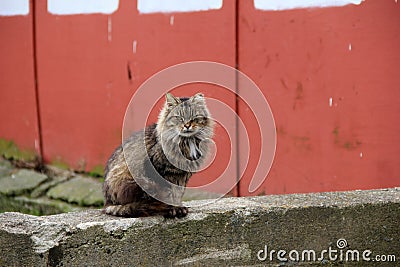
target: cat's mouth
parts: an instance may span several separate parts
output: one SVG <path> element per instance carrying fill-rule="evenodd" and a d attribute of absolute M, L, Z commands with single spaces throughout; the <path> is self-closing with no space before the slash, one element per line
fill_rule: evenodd
<path fill-rule="evenodd" d="M 179 135 L 185 137 L 190 137 L 196 134 L 197 131 L 189 129 L 185 129 L 185 130 L 180 131 Z"/>

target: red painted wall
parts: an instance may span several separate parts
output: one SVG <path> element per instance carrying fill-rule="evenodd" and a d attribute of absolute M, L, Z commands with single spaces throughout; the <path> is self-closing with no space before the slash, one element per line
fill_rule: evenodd
<path fill-rule="evenodd" d="M 208 60 L 235 66 L 235 1 L 225 1 L 223 8 L 219 10 L 203 12 L 168 14 L 138 14 L 135 1 L 121 1 L 118 10 L 110 15 L 99 14 L 81 15 L 54 15 L 47 13 L 46 0 L 37 3 L 37 47 L 40 106 L 41 113 L 43 148 L 43 157 L 47 162 L 58 161 L 65 162 L 73 168 L 89 171 L 99 165 L 103 165 L 116 146 L 121 143 L 123 117 L 130 99 L 140 85 L 158 71 L 175 64 L 197 60 Z M 224 91 L 215 91 L 215 85 L 193 85 L 174 90 L 177 95 L 190 95 L 200 90 L 209 97 L 220 99 L 235 109 L 235 96 Z M 191 186 L 200 186 L 213 179 L 214 175 L 223 172 L 226 161 L 215 164 L 203 173 L 191 178 Z M 221 147 L 230 145 L 223 130 L 218 128 L 216 141 Z M 161 103 L 158 104 L 149 122 L 155 122 Z M 138 106 L 134 110 L 141 115 L 142 107 Z M 135 125 L 134 130 L 142 129 L 145 125 Z M 236 182 L 235 169 L 230 177 Z M 234 116 L 230 121 L 234 126 Z"/>
<path fill-rule="evenodd" d="M 1 117 L 0 138 L 14 140 L 21 148 L 39 151 L 38 107 L 41 127 L 42 155 L 46 162 L 63 162 L 76 169 L 89 171 L 105 162 L 113 150 L 121 141 L 124 114 L 131 97 L 145 80 L 166 67 L 188 61 L 203 60 L 219 62 L 239 69 L 255 81 L 268 101 L 275 118 L 277 137 L 276 155 L 270 174 L 258 190 L 250 192 L 248 187 L 258 162 L 261 146 L 260 134 L 266 129 L 260 129 L 249 107 L 239 98 L 220 87 L 208 84 L 194 84 L 182 86 L 172 91 L 178 95 L 189 95 L 201 90 L 209 97 L 220 100 L 238 112 L 248 131 L 251 145 L 249 166 L 244 166 L 244 133 L 233 134 L 230 141 L 226 131 L 221 125 L 216 128 L 217 159 L 209 168 L 192 179 L 191 186 L 205 185 L 222 174 L 229 161 L 229 151 L 239 171 L 246 170 L 239 187 L 240 195 L 267 193 L 272 194 L 377 188 L 400 186 L 400 141 L 398 117 L 400 113 L 400 76 L 396 74 L 400 68 L 400 5 L 391 0 L 368 0 L 359 5 L 350 5 L 342 7 L 268 11 L 256 10 L 252 1 L 225 0 L 221 9 L 198 12 L 161 14 L 138 14 L 135 1 L 119 1 L 119 9 L 112 14 L 66 15 L 54 15 L 47 12 L 47 1 L 35 1 L 35 8 L 26 16 L 0 17 L 0 32 L 4 37 L 0 45 L 0 111 Z M 228 127 L 236 127 L 235 117 L 217 109 L 212 111 L 215 116 L 227 117 Z M 150 121 L 155 121 L 162 99 L 150 115 Z M 236 169 L 229 171 L 232 183 L 238 179 Z M 238 79 L 238 95 L 247 90 Z M 143 107 L 137 106 L 136 110 L 139 114 Z M 35 70 L 37 74 L 37 87 L 35 87 Z M 137 130 L 144 125 L 132 125 Z M 214 191 L 223 191 L 222 186 Z"/>
<path fill-rule="evenodd" d="M 400 52 L 400 5 L 390 0 L 376 1 L 370 0 L 358 5 L 349 5 L 344 7 L 304 9 L 280 11 L 256 11 L 251 1 L 239 1 L 239 69 L 250 76 L 260 87 L 271 106 L 275 119 L 277 130 L 277 149 L 273 166 L 267 179 L 263 185 L 255 194 L 262 193 L 272 194 L 394 187 L 400 185 L 400 125 L 399 121 L 400 109 Z M 252 158 L 248 171 L 242 179 L 241 188 L 241 195 L 249 194 L 248 187 L 256 161 Z M 241 104 L 238 109 L 241 117 L 248 118 L 248 110 Z M 253 154 L 258 154 L 255 147 Z"/>
<path fill-rule="evenodd" d="M 14 16 L 0 17 L 0 35 L 2 36 L 0 44 L 0 138 L 9 141 L 13 141 L 23 150 L 27 150 L 33 153 L 40 153 L 39 149 L 40 145 L 35 90 L 35 84 L 33 42 L 33 25 L 32 14 L 24 16 Z"/>

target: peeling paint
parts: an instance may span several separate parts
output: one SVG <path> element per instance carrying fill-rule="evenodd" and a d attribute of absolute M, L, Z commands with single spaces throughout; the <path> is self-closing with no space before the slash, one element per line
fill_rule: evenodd
<path fill-rule="evenodd" d="M 276 130 L 278 135 L 281 135 L 282 137 L 287 135 L 287 133 L 284 127 L 282 126 L 281 126 L 277 129 Z"/>
<path fill-rule="evenodd" d="M 84 0 L 86 1 L 78 0 L 47 0 L 47 6 L 48 12 L 55 15 L 63 15 L 86 14 L 91 14 L 96 13 L 107 14 L 111 14 L 118 10 L 119 4 L 119 0 Z"/>
<path fill-rule="evenodd" d="M 311 142 L 309 137 L 305 136 L 294 136 L 292 137 L 293 141 L 295 147 L 302 151 L 311 151 L 312 149 L 312 147 Z"/>
<path fill-rule="evenodd" d="M 348 46 L 348 50 L 351 51 L 352 50 L 352 46 L 351 42 Z"/>
<path fill-rule="evenodd" d="M 339 128 L 337 125 L 332 132 L 332 133 L 334 136 L 334 144 L 339 147 L 348 150 L 353 150 L 360 147 L 362 144 L 362 142 L 355 137 L 344 137 L 343 134 L 339 134 Z M 362 154 L 359 155 L 362 157 Z"/>
<path fill-rule="evenodd" d="M 1 0 L 0 3 L 0 16 L 9 16 L 24 15 L 28 15 L 30 11 L 29 0 Z"/>
<path fill-rule="evenodd" d="M 280 81 L 282 85 L 285 89 L 289 89 L 284 79 L 282 78 L 281 77 Z"/>
<path fill-rule="evenodd" d="M 134 55 L 137 51 L 137 42 L 135 39 L 133 42 L 133 49 L 132 47 L 133 50 Z"/>
<path fill-rule="evenodd" d="M 34 141 L 35 150 L 38 151 L 40 151 L 40 148 L 39 141 L 40 140 L 36 139 Z"/>
<path fill-rule="evenodd" d="M 343 6 L 351 4 L 360 5 L 364 0 L 284 0 L 286 1 L 278 0 L 254 0 L 254 5 L 256 9 L 270 11 L 288 10 L 292 9 L 307 8 L 317 8 L 334 7 Z"/>
<path fill-rule="evenodd" d="M 293 110 L 296 110 L 298 103 L 301 102 L 304 96 L 304 91 L 303 84 L 301 82 L 297 82 L 295 97 L 293 106 Z"/>
<path fill-rule="evenodd" d="M 221 9 L 223 4 L 223 0 L 167 0 L 169 1 L 161 0 L 137 0 L 137 8 L 140 13 L 144 14 L 153 13 L 160 13 L 183 12 L 187 12 L 206 11 L 210 10 Z"/>
<path fill-rule="evenodd" d="M 296 98 L 294 99 L 299 100 L 303 98 L 303 86 L 301 82 L 299 82 L 297 83 L 296 92 Z"/>
<path fill-rule="evenodd" d="M 339 142 L 339 127 L 337 127 L 339 126 L 335 127 L 333 131 L 332 130 L 332 134 L 334 135 L 335 144 L 338 144 Z"/>
<path fill-rule="evenodd" d="M 356 140 L 357 141 L 346 141 L 343 145 L 344 148 L 348 150 L 352 150 L 357 148 L 358 147 L 362 144 L 360 141 Z"/>
<path fill-rule="evenodd" d="M 108 41 L 111 42 L 112 40 L 112 19 L 109 15 L 108 20 L 107 26 L 108 32 Z"/>
<path fill-rule="evenodd" d="M 329 106 L 332 107 L 333 101 L 332 97 L 330 97 L 329 100 Z"/>
<path fill-rule="evenodd" d="M 131 83 L 133 76 L 132 78 L 132 73 L 130 65 L 130 63 L 128 60 L 127 67 L 127 71 L 128 79 Z"/>
<path fill-rule="evenodd" d="M 173 26 L 174 24 L 174 18 L 173 14 L 170 18 L 170 25 Z"/>

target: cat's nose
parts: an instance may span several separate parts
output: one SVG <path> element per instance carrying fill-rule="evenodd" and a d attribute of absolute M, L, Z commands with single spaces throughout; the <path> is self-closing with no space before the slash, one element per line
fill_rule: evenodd
<path fill-rule="evenodd" d="M 186 123 L 185 125 L 184 123 L 184 126 L 186 130 L 190 129 L 191 125 L 190 123 Z"/>

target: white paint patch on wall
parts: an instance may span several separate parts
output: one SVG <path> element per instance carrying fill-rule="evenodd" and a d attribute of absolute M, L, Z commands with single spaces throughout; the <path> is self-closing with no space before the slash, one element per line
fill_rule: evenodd
<path fill-rule="evenodd" d="M 318 8 L 327 7 L 344 6 L 350 4 L 359 4 L 365 0 L 254 0 L 254 5 L 256 9 L 270 11 L 285 10 L 303 8 Z"/>
<path fill-rule="evenodd" d="M 108 41 L 111 42 L 112 40 L 112 21 L 111 16 L 108 16 L 107 31 L 108 29 Z"/>
<path fill-rule="evenodd" d="M 87 14 L 100 13 L 103 14 L 111 14 L 117 10 L 119 5 L 119 0 L 48 0 L 47 3 L 48 12 L 55 15 L 64 15 Z"/>
<path fill-rule="evenodd" d="M 30 10 L 29 1 L 30 0 L 0 0 L 0 16 L 7 16 L 24 15 L 28 15 Z"/>
<path fill-rule="evenodd" d="M 223 0 L 137 0 L 137 8 L 139 12 L 144 14 L 153 13 L 162 13 L 183 12 L 191 12 L 213 10 L 221 8 L 223 4 Z"/>
<path fill-rule="evenodd" d="M 135 39 L 133 42 L 132 48 L 134 55 L 137 51 L 137 42 Z"/>

